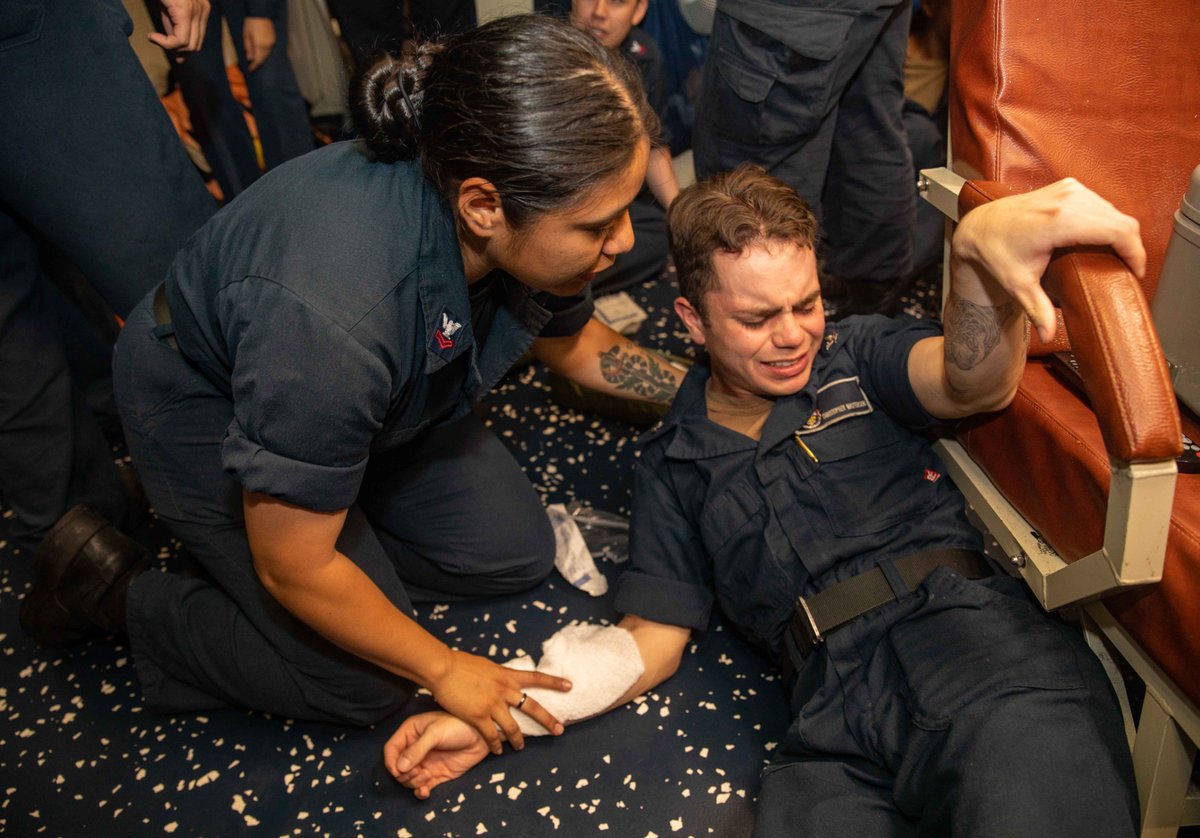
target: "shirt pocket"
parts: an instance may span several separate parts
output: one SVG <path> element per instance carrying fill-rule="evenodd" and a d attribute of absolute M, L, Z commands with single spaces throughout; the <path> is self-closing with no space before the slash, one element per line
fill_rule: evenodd
<path fill-rule="evenodd" d="M 800 437 L 818 460 L 809 472 L 808 482 L 826 517 L 832 532 L 839 537 L 871 536 L 903 521 L 918 520 L 930 510 L 935 498 L 934 483 L 924 478 L 927 464 L 921 459 L 923 442 L 902 433 L 892 422 L 877 411 L 843 421 L 822 432 Z M 791 456 L 798 458 L 806 457 L 798 443 Z"/>
<path fill-rule="evenodd" d="M 715 588 L 720 605 L 739 627 L 756 643 L 767 645 L 776 633 L 780 615 L 790 613 L 792 584 L 763 534 L 770 524 L 769 511 L 762 493 L 744 479 L 724 491 L 718 499 L 707 507 L 700 528 L 705 548 L 712 561 Z"/>
<path fill-rule="evenodd" d="M 410 442 L 430 427 L 463 416 L 469 406 L 464 390 L 464 385 L 469 368 L 469 353 L 463 353 L 436 372 L 428 375 L 418 375 L 407 390 L 393 398 L 393 405 L 379 433 L 372 439 L 371 450 L 376 453 L 393 450 Z"/>

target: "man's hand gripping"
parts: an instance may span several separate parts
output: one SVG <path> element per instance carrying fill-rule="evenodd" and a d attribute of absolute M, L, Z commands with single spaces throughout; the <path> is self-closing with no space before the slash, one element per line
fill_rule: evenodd
<path fill-rule="evenodd" d="M 957 228 L 953 243 L 955 270 L 976 276 L 989 276 L 1021 306 L 1043 341 L 1049 343 L 1053 338 L 1056 326 L 1054 307 L 1041 285 L 1041 277 L 1056 248 L 1083 245 L 1110 245 L 1136 276 L 1141 277 L 1145 272 L 1146 256 L 1136 219 L 1119 212 L 1107 201 L 1071 177 L 1042 188 L 982 205 L 968 213 Z"/>

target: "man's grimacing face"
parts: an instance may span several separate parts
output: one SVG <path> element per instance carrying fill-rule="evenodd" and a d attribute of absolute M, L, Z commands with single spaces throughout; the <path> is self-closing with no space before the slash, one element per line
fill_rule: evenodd
<path fill-rule="evenodd" d="M 773 239 L 757 242 L 738 253 L 716 252 L 712 260 L 718 283 L 704 298 L 706 317 L 702 318 L 681 296 L 676 302 L 676 309 L 694 342 L 706 348 L 712 368 L 712 386 L 719 392 L 735 397 L 755 396 L 772 398 L 794 394 L 808 383 L 814 358 L 823 340 L 825 321 L 814 251 L 790 241 Z"/>

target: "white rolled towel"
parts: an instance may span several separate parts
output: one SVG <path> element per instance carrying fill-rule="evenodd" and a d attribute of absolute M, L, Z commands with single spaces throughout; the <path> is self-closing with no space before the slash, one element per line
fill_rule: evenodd
<path fill-rule="evenodd" d="M 537 671 L 569 679 L 574 686 L 570 691 L 564 692 L 543 688 L 530 688 L 525 692 L 564 724 L 589 718 L 609 708 L 636 683 L 644 671 L 644 665 L 632 634 L 624 628 L 584 623 L 573 623 L 561 629 L 543 643 L 541 661 L 535 666 L 532 657 L 527 655 L 508 661 L 505 665 L 511 668 L 526 671 Z M 511 713 L 525 735 L 544 735 L 550 733 L 543 726 L 515 707 Z"/>

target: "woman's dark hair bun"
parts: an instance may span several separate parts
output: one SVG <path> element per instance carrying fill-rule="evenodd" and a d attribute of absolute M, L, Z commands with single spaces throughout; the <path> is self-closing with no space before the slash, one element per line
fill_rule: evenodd
<path fill-rule="evenodd" d="M 354 128 L 380 162 L 388 162 L 415 158 L 420 151 L 421 141 L 420 113 L 424 96 L 424 80 L 434 56 L 441 51 L 441 43 L 426 42 L 407 48 L 400 56 L 384 55 L 356 75 L 352 82 L 349 101 Z"/>
<path fill-rule="evenodd" d="M 487 180 L 504 200 L 505 220 L 518 230 L 541 214 L 579 201 L 592 190 L 630 169 L 643 143 L 657 136 L 659 121 L 647 102 L 637 67 L 566 21 L 540 15 L 516 14 L 498 17 L 470 31 L 449 36 L 443 44 L 426 43 L 372 65 L 354 80 L 351 105 L 355 126 L 375 158 L 385 163 L 418 159 L 428 181 L 452 204 L 463 182 L 475 176 Z"/>

